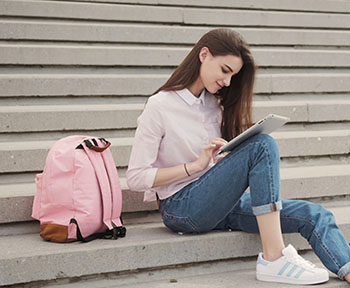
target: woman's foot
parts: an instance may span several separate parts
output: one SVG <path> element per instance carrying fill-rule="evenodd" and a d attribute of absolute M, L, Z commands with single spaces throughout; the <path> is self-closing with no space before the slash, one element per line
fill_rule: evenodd
<path fill-rule="evenodd" d="M 350 285 L 350 272 L 348 275 L 347 273 L 344 277 L 345 281 L 347 281 Z"/>
<path fill-rule="evenodd" d="M 318 268 L 312 263 L 306 260 L 299 255 L 296 250 L 292 245 L 290 245 L 281 251 L 283 256 L 276 260 L 272 262 L 264 260 L 262 253 L 259 254 L 257 262 L 256 271 L 256 275 L 257 279 L 261 281 L 276 282 L 294 284 L 316 284 L 326 282 L 329 280 L 329 276 L 328 272 L 324 269 Z"/>

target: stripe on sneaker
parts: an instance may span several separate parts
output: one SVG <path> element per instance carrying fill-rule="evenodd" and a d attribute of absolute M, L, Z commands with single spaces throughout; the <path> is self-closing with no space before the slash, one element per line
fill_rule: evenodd
<path fill-rule="evenodd" d="M 295 264 L 290 270 L 286 276 L 289 277 L 293 274 L 293 273 L 299 266 Z"/>
<path fill-rule="evenodd" d="M 261 264 L 265 266 L 267 266 L 269 264 L 266 260 L 265 262 L 261 257 L 258 257 L 258 259 L 257 264 Z"/>
<path fill-rule="evenodd" d="M 287 262 L 282 268 L 279 272 L 278 275 L 282 275 L 289 266 L 291 263 L 289 262 Z"/>
<path fill-rule="evenodd" d="M 303 274 L 303 272 L 306 270 L 304 268 L 300 268 L 302 269 L 293 277 L 297 279 Z"/>

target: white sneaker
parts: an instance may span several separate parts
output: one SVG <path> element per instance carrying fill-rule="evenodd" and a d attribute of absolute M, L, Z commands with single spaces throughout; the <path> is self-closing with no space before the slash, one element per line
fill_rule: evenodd
<path fill-rule="evenodd" d="M 263 259 L 262 254 L 260 252 L 257 260 L 256 271 L 256 278 L 261 281 L 276 282 L 294 284 L 316 284 L 325 282 L 329 280 L 329 276 L 328 272 L 324 269 L 318 268 L 311 262 L 306 260 L 299 255 L 296 250 L 292 245 L 290 245 L 281 251 L 284 256 L 272 262 L 267 261 Z"/>

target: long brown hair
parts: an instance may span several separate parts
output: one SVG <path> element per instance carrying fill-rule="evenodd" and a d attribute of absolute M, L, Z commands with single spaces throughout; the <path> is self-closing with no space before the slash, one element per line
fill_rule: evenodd
<path fill-rule="evenodd" d="M 166 83 L 153 94 L 155 94 L 160 91 L 181 90 L 187 88 L 198 79 L 201 63 L 199 57 L 199 53 L 203 47 L 207 47 L 213 56 L 217 56 L 232 55 L 242 57 L 243 65 L 240 71 L 231 78 L 230 86 L 221 89 L 214 95 L 220 99 L 220 104 L 223 110 L 222 115 L 221 131 L 222 137 L 226 140 L 230 140 L 235 136 L 247 129 L 252 125 L 252 111 L 253 89 L 255 78 L 256 66 L 248 45 L 239 33 L 229 29 L 220 29 L 222 28 L 209 31 L 200 39 L 180 65 L 176 69 Z"/>

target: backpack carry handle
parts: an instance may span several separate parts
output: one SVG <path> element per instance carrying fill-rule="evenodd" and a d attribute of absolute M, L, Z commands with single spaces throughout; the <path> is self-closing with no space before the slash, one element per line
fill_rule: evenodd
<path fill-rule="evenodd" d="M 88 140 L 84 140 L 85 143 L 88 148 L 97 152 L 100 152 L 101 153 L 107 149 L 111 146 L 111 143 L 105 140 L 104 140 L 106 144 L 104 147 L 100 147 L 96 145 L 94 145 Z"/>

